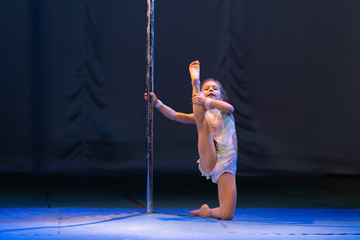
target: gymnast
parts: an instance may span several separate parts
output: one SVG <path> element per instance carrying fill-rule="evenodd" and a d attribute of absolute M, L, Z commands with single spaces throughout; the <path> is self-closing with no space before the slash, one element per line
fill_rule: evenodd
<path fill-rule="evenodd" d="M 218 190 L 219 207 L 215 208 L 209 208 L 208 204 L 204 204 L 198 209 L 189 212 L 194 215 L 207 218 L 211 217 L 223 220 L 230 220 L 233 218 L 236 206 L 237 191 L 236 186 L 236 180 L 237 142 L 234 119 L 232 114 L 234 110 L 233 106 L 227 102 L 227 96 L 221 84 L 217 81 L 211 78 L 207 79 L 200 85 L 200 65 L 199 61 L 194 61 L 189 66 L 192 88 L 192 93 L 193 113 L 188 114 L 177 112 L 172 109 L 161 102 L 153 92 L 149 93 L 152 97 L 154 105 L 163 115 L 172 120 L 188 124 L 196 124 L 198 135 L 198 150 L 200 158 L 197 162 L 199 165 L 199 170 L 207 179 L 211 178 L 213 182 L 217 184 Z M 148 96 L 145 92 L 145 100 Z"/>

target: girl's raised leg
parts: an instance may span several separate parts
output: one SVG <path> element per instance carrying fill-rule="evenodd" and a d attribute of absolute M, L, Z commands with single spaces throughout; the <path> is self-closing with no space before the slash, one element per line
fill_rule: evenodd
<path fill-rule="evenodd" d="M 200 158 L 200 164 L 201 168 L 206 172 L 204 173 L 210 173 L 213 169 L 215 165 L 217 160 L 217 156 L 215 146 L 212 135 L 209 128 L 209 125 L 205 117 L 205 109 L 203 105 L 193 104 L 193 111 L 198 133 L 198 150 Z M 195 61 L 190 64 L 189 69 L 191 77 L 192 83 L 192 94 L 202 94 L 200 90 L 200 82 L 199 78 L 200 74 L 200 63 L 197 61 Z"/>

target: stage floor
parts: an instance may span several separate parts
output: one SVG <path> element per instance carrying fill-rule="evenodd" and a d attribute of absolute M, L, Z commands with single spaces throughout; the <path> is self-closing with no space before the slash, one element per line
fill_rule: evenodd
<path fill-rule="evenodd" d="M 358 178 L 335 177 L 321 178 L 268 177 L 250 178 L 238 177 L 238 199 L 236 212 L 233 221 L 222 221 L 215 219 L 207 219 L 191 216 L 188 212 L 206 202 L 212 207 L 217 206 L 216 185 L 197 176 L 156 176 L 154 186 L 154 213 L 146 214 L 143 208 L 145 204 L 145 176 L 128 175 L 120 177 L 95 177 L 91 178 L 62 176 L 53 177 L 45 176 L 0 176 L 0 239 L 29 239 L 33 240 L 48 239 L 112 239 L 116 240 L 163 239 L 250 239 L 290 239 L 329 240 L 352 239 L 360 239 L 360 186 Z"/>
<path fill-rule="evenodd" d="M 155 210 L 155 213 L 147 214 L 135 209 L 102 209 L 80 208 L 59 208 L 49 209 L 34 208 L 16 209 L 0 209 L 0 239 L 29 239 L 33 240 L 42 239 L 111 239 L 121 240 L 130 239 L 138 240 L 143 239 L 217 239 L 322 239 L 333 240 L 348 239 L 360 239 L 360 210 L 340 209 L 237 209 L 234 219 L 230 221 L 221 221 L 214 219 L 206 219 L 190 216 L 187 209 L 177 209 Z"/>

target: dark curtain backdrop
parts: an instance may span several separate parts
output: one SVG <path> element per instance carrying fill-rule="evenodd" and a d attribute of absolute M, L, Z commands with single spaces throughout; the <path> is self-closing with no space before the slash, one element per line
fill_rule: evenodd
<path fill-rule="evenodd" d="M 360 108 L 360 0 L 255 0 L 251 1 L 239 0 L 155 0 L 155 92 L 164 103 L 181 112 L 191 112 L 191 88 L 187 65 L 193 60 L 200 60 L 202 78 L 214 77 L 223 83 L 234 106 L 239 146 L 238 173 L 242 175 L 273 174 L 360 174 Z M 119 174 L 130 171 L 145 171 L 145 103 L 143 98 L 146 72 L 146 1 L 120 0 L 14 0 L 0 2 L 0 173 Z M 195 126 L 176 124 L 155 111 L 154 128 L 154 171 L 190 173 L 197 173 L 197 135 Z"/>

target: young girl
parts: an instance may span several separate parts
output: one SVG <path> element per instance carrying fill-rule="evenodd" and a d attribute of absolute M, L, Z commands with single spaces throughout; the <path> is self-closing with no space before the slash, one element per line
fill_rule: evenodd
<path fill-rule="evenodd" d="M 191 77 L 192 91 L 193 113 L 188 114 L 177 112 L 165 105 L 158 99 L 154 93 L 150 93 L 154 101 L 154 106 L 163 114 L 168 118 L 183 123 L 196 124 L 198 133 L 198 150 L 200 158 L 197 162 L 199 163 L 199 169 L 202 175 L 212 179 L 212 181 L 218 185 L 219 208 L 209 208 L 208 204 L 203 204 L 200 209 L 191 211 L 190 213 L 197 216 L 206 217 L 212 217 L 224 220 L 232 220 L 235 211 L 237 194 L 235 177 L 236 173 L 237 149 L 237 143 L 234 120 L 232 114 L 234 110 L 233 106 L 226 102 L 227 98 L 222 86 L 219 82 L 213 79 L 206 79 L 200 86 L 200 64 L 197 60 L 190 64 L 189 69 Z"/>

